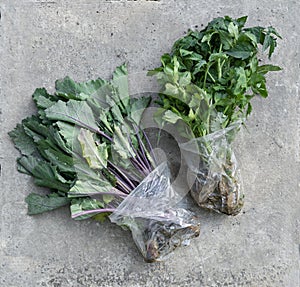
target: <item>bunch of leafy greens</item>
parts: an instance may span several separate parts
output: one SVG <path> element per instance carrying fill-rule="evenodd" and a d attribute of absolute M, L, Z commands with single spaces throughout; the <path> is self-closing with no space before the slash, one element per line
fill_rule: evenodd
<path fill-rule="evenodd" d="M 244 28 L 248 16 L 235 19 L 226 16 L 222 18 L 217 18 L 210 22 L 205 29 L 198 31 L 189 31 L 188 34 L 174 43 L 171 53 L 164 54 L 161 58 L 162 66 L 150 71 L 148 75 L 156 75 L 159 82 L 162 86 L 159 103 L 162 108 L 162 120 L 173 124 L 180 120 L 184 121 L 190 128 L 193 134 L 182 131 L 184 136 L 188 138 L 204 136 L 219 129 L 224 128 L 239 120 L 243 121 L 252 112 L 251 100 L 256 94 L 266 98 L 268 95 L 265 75 L 271 71 L 279 71 L 280 67 L 272 65 L 259 65 L 259 46 L 262 46 L 262 52 L 267 51 L 270 59 L 276 46 L 276 40 L 279 35 L 273 27 L 260 27 Z"/>
<path fill-rule="evenodd" d="M 80 83 L 76 83 L 68 77 L 55 83 L 56 91 L 54 95 L 50 95 L 44 88 L 36 90 L 32 96 L 38 110 L 38 114 L 25 119 L 9 134 L 22 155 L 18 160 L 18 171 L 32 176 L 36 185 L 50 188 L 51 193 L 47 195 L 31 194 L 26 198 L 29 214 L 36 214 L 52 210 L 65 205 L 70 205 L 72 217 L 76 219 L 94 218 L 100 220 L 115 210 L 118 205 L 154 168 L 154 162 L 150 154 L 151 146 L 144 132 L 139 129 L 139 121 L 143 110 L 150 104 L 150 98 L 146 97 L 136 98 L 129 98 L 127 79 L 127 69 L 124 64 L 116 69 L 110 82 L 102 79 Z"/>
<path fill-rule="evenodd" d="M 181 147 L 190 153 L 186 159 L 189 169 L 194 174 L 195 180 L 190 192 L 198 205 L 220 212 L 233 215 L 239 213 L 243 204 L 243 197 L 240 193 L 240 186 L 236 177 L 236 162 L 230 145 L 234 138 L 240 126 L 252 111 L 251 100 L 255 95 L 259 95 L 265 99 L 268 95 L 265 75 L 271 71 L 279 71 L 280 67 L 268 64 L 264 65 L 259 64 L 260 45 L 263 52 L 268 51 L 268 58 L 272 57 L 279 35 L 273 27 L 259 27 L 245 28 L 246 16 L 236 19 L 226 16 L 222 18 L 217 18 L 210 22 L 205 29 L 198 31 L 189 31 L 188 34 L 174 43 L 171 53 L 164 54 L 161 58 L 161 66 L 148 72 L 149 75 L 155 75 L 162 87 L 159 96 L 160 111 L 156 116 L 160 124 L 175 124 L 183 137 L 192 141 Z M 196 156 L 200 158 L 199 163 L 194 164 Z"/>
<path fill-rule="evenodd" d="M 26 118 L 9 134 L 22 155 L 18 160 L 18 171 L 31 175 L 38 186 L 50 188 L 50 194 L 44 195 L 32 193 L 26 197 L 29 215 L 46 212 L 69 204 L 73 219 L 84 219 L 91 218 L 101 221 L 109 214 L 112 222 L 130 229 L 134 240 L 146 261 L 151 262 L 162 259 L 190 239 L 199 235 L 199 223 L 192 213 L 182 208 L 172 209 L 168 201 L 169 192 L 173 196 L 166 162 L 160 174 L 161 165 L 157 166 L 151 145 L 140 125 L 141 118 L 150 101 L 150 97 L 129 98 L 126 65 L 116 68 L 111 81 L 99 80 L 77 83 L 67 77 L 61 81 L 56 81 L 56 93 L 52 96 L 44 89 L 38 89 L 32 94 L 38 110 L 38 115 Z M 166 210 L 166 215 L 158 217 L 153 215 L 162 205 Z M 136 211 L 132 210 L 132 203 L 136 203 Z M 121 208 L 125 213 L 120 213 Z M 149 215 L 149 203 L 151 210 Z"/>

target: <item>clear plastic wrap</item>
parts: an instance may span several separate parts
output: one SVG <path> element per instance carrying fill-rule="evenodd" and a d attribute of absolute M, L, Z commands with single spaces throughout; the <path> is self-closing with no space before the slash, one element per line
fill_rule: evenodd
<path fill-rule="evenodd" d="M 203 137 L 193 139 L 186 143 L 180 145 L 182 153 L 188 166 L 188 181 L 190 185 L 191 195 L 199 206 L 230 215 L 235 215 L 239 213 L 243 205 L 243 196 L 241 190 L 241 180 L 239 171 L 237 168 L 237 162 L 231 144 L 237 131 L 239 130 L 241 123 L 235 123 L 227 128 L 215 132 Z"/>
<path fill-rule="evenodd" d="M 170 172 L 167 163 L 162 163 L 141 182 L 135 189 L 118 207 L 115 212 L 110 215 L 110 219 L 113 223 L 130 229 L 135 243 L 147 262 L 161 261 L 167 258 L 173 250 L 182 245 L 188 245 L 191 238 L 199 236 L 200 230 L 200 223 L 196 216 L 191 212 L 182 207 L 178 207 L 178 202 L 181 198 L 172 187 L 170 180 Z"/>

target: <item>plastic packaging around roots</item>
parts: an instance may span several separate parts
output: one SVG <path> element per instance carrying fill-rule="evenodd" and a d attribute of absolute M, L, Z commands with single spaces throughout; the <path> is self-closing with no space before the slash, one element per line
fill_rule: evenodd
<path fill-rule="evenodd" d="M 216 212 L 223 213 L 230 215 L 235 215 L 239 213 L 243 205 L 243 196 L 241 192 L 240 178 L 240 174 L 237 168 L 237 162 L 232 149 L 231 144 L 237 131 L 239 130 L 241 123 L 236 123 L 225 129 L 220 130 L 203 137 L 193 139 L 190 141 L 181 145 L 180 147 L 188 167 L 188 181 L 190 185 L 192 196 L 199 206 L 216 211 Z"/>
<path fill-rule="evenodd" d="M 199 236 L 200 232 L 200 223 L 193 213 L 185 209 L 177 206 L 180 198 L 172 187 L 170 181 L 170 172 L 167 163 L 162 163 L 143 180 L 140 184 L 118 207 L 114 213 L 110 216 L 110 220 L 119 225 L 130 229 L 135 243 L 147 262 L 161 261 L 167 258 L 173 250 L 182 245 L 188 245 L 191 238 Z"/>

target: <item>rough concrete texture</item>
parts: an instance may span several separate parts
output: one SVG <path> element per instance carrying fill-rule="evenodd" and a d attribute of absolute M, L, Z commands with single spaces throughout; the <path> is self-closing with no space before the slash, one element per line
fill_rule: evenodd
<path fill-rule="evenodd" d="M 199 286 L 299 287 L 300 229 L 299 169 L 300 159 L 300 108 L 299 87 L 300 79 L 299 38 L 300 34 L 299 23 L 300 6 L 298 1 L 286 0 L 216 1 L 190 0 L 183 1 L 167 0 L 155 1 L 53 0 L 0 0 L 1 99 L 1 126 L 0 267 L 0 286 L 9 287 L 53 286 L 58 287 L 75 286 L 122 286 L 126 287 L 149 286 Z M 99 76 L 108 77 L 114 68 L 125 61 L 129 61 L 129 70 L 132 75 L 144 75 L 145 71 L 158 65 L 161 53 L 169 50 L 174 40 L 183 35 L 188 28 L 196 25 L 200 27 L 215 17 L 226 14 L 234 17 L 249 15 L 248 25 L 274 25 L 283 37 L 272 61 L 285 68 L 282 72 L 270 74 L 268 80 L 270 95 L 266 100 L 254 99 L 254 111 L 248 121 L 247 130 L 242 130 L 235 145 L 236 153 L 240 163 L 246 197 L 246 202 L 242 213 L 234 218 L 200 211 L 202 229 L 200 237 L 192 241 L 191 246 L 178 250 L 166 263 L 146 264 L 138 252 L 129 233 L 108 222 L 101 224 L 90 221 L 75 222 L 70 219 L 68 210 L 64 209 L 34 217 L 27 216 L 24 198 L 30 192 L 43 192 L 35 186 L 30 178 L 16 171 L 15 160 L 18 155 L 6 134 L 22 119 L 34 112 L 31 96 L 35 88 L 44 86 L 52 91 L 56 79 L 68 75 L 79 81 Z M 153 82 L 135 81 L 135 89 L 152 89 Z"/>

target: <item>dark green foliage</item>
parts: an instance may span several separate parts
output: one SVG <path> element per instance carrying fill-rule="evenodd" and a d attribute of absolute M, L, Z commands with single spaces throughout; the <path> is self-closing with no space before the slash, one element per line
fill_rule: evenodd
<path fill-rule="evenodd" d="M 26 197 L 26 202 L 28 205 L 28 213 L 29 215 L 33 215 L 53 210 L 58 208 L 69 204 L 70 200 L 69 199 L 65 197 L 61 197 L 55 193 L 48 195 L 41 195 L 32 193 Z"/>
<path fill-rule="evenodd" d="M 205 29 L 198 31 L 189 31 L 187 35 L 175 42 L 170 54 L 164 54 L 161 58 L 162 66 L 149 72 L 149 75 L 157 75 L 159 81 L 162 85 L 160 105 L 165 109 L 169 109 L 190 126 L 196 137 L 204 135 L 214 131 L 204 122 L 209 121 L 221 112 L 221 127 L 225 127 L 236 120 L 243 120 L 252 112 L 251 99 L 256 95 L 268 97 L 265 74 L 271 71 L 279 71 L 281 67 L 270 65 L 259 65 L 258 53 L 260 45 L 263 52 L 267 51 L 270 58 L 274 51 L 279 35 L 273 27 L 264 28 L 260 27 L 245 28 L 246 16 L 236 19 L 226 16 L 222 18 L 217 18 L 210 22 Z M 200 115 L 196 109 L 191 107 L 190 102 L 193 98 L 195 93 L 201 94 L 201 99 L 197 99 L 197 106 L 207 105 L 209 114 L 214 113 L 210 119 L 204 115 L 204 119 L 199 119 Z M 185 97 L 187 93 L 191 95 L 189 98 Z M 202 114 L 204 109 L 200 108 Z"/>
<path fill-rule="evenodd" d="M 48 195 L 30 194 L 26 199 L 29 214 L 36 214 L 51 210 L 71 203 L 71 213 L 74 218 L 81 219 L 97 216 L 98 220 L 114 209 L 109 205 L 115 198 L 124 198 L 139 182 L 133 182 L 119 173 L 118 168 L 134 168 L 133 163 L 137 164 L 141 168 L 134 171 L 143 178 L 151 169 L 150 156 L 144 149 L 145 158 L 137 157 L 137 150 L 145 147 L 140 145 L 131 125 L 138 126 L 143 110 L 150 104 L 150 98 L 144 98 L 134 99 L 129 97 L 127 81 L 127 69 L 124 65 L 117 68 L 111 81 L 100 79 L 81 83 L 77 83 L 68 77 L 56 82 L 56 93 L 52 96 L 43 88 L 36 89 L 33 95 L 33 99 L 38 109 L 38 115 L 26 118 L 9 134 L 21 156 L 17 161 L 19 171 L 33 177 L 36 185 L 49 188 L 52 192 Z M 111 160 L 116 160 L 116 166 L 112 166 Z M 91 197 L 98 194 L 97 199 Z"/>

